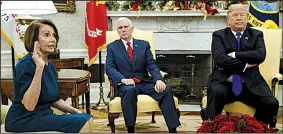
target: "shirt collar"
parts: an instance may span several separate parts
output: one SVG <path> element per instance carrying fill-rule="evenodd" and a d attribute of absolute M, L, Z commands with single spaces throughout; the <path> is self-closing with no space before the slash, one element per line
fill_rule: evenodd
<path fill-rule="evenodd" d="M 236 33 L 237 35 L 237 33 L 231 29 L 232 32 L 235 37 L 237 37 Z M 244 31 L 243 31 L 239 33 L 241 33 L 241 37 L 242 36 Z"/>
<path fill-rule="evenodd" d="M 127 46 L 127 41 L 122 39 L 121 39 L 124 45 Z M 133 38 L 131 38 L 129 42 L 130 42 L 132 47 L 133 44 Z"/>

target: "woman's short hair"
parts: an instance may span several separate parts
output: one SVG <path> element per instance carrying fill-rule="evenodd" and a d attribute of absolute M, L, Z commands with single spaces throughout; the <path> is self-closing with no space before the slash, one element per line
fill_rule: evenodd
<path fill-rule="evenodd" d="M 46 19 L 39 19 L 32 21 L 26 30 L 24 37 L 24 41 L 25 49 L 29 52 L 33 52 L 34 46 L 34 42 L 37 41 L 38 41 L 39 30 L 42 26 L 44 23 L 44 25 L 48 25 L 52 27 L 53 28 L 55 32 L 56 43 L 56 47 L 57 49 L 57 44 L 59 40 L 59 36 L 58 31 L 55 25 L 52 20 Z"/>

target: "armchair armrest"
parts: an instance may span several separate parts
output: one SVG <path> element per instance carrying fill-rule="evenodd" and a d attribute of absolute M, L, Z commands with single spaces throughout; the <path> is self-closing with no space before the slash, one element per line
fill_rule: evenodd
<path fill-rule="evenodd" d="M 166 72 L 164 72 L 160 70 L 161 75 L 163 79 L 167 80 L 169 77 L 168 73 Z"/>
<path fill-rule="evenodd" d="M 11 106 L 5 105 L 1 105 L 1 125 L 5 123 L 6 116 L 8 111 L 10 107 Z"/>
<path fill-rule="evenodd" d="M 108 80 L 108 89 L 110 89 L 109 95 L 108 95 L 110 99 L 110 101 L 114 99 L 115 98 L 114 93 L 114 87 L 112 85 L 112 80 L 106 75 L 108 74 L 104 74 L 105 80 Z"/>
<path fill-rule="evenodd" d="M 167 80 L 169 77 L 168 73 L 166 72 L 164 72 L 160 70 L 160 73 L 163 79 Z M 149 76 L 151 76 L 150 72 L 149 74 L 148 72 Z"/>
<path fill-rule="evenodd" d="M 276 88 L 275 88 L 277 83 L 281 80 L 282 80 L 282 74 L 279 73 L 277 74 L 273 77 L 272 82 L 271 89 L 274 96 L 275 96 L 275 92 Z"/>
<path fill-rule="evenodd" d="M 110 89 L 109 98 L 110 96 L 110 101 L 114 99 L 115 98 L 114 93 L 114 87 L 112 85 L 112 80 L 105 74 L 104 73 L 105 80 L 108 80 L 108 88 Z M 162 78 L 166 80 L 166 82 L 169 76 L 167 72 L 160 71 Z"/>

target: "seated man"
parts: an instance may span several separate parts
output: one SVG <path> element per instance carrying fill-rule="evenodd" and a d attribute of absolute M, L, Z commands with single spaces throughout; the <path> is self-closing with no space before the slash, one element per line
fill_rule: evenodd
<path fill-rule="evenodd" d="M 268 85 L 259 71 L 259 65 L 265 60 L 266 54 L 265 45 L 262 32 L 257 30 L 246 27 L 248 20 L 247 16 L 248 14 L 247 6 L 240 4 L 236 4 L 229 7 L 227 15 L 227 22 L 229 27 L 217 31 L 213 33 L 212 46 L 212 57 L 215 64 L 212 73 L 209 77 L 208 84 L 208 101 L 206 115 L 206 119 L 212 119 L 222 112 L 224 105 L 236 101 L 240 101 L 256 109 L 255 115 L 256 119 L 265 123 L 270 124 L 277 114 L 279 106 L 278 100 L 273 95 Z M 275 127 L 274 125 L 269 127 Z"/>
<path fill-rule="evenodd" d="M 149 42 L 142 40 L 135 39 L 131 36 L 134 28 L 131 21 L 127 18 L 122 17 L 117 20 L 117 31 L 121 39 L 115 41 L 107 45 L 106 70 L 106 74 L 112 79 L 113 85 L 115 89 L 115 96 L 121 96 L 121 104 L 126 126 L 127 126 L 128 132 L 133 133 L 136 120 L 137 108 L 137 94 L 145 94 L 150 96 L 160 103 L 159 105 L 164 116 L 169 130 L 169 132 L 176 132 L 176 129 L 180 124 L 175 105 L 171 88 L 162 81 L 162 77 L 158 66 L 155 61 L 151 52 Z M 148 72 L 151 74 L 152 78 L 148 76 Z"/>

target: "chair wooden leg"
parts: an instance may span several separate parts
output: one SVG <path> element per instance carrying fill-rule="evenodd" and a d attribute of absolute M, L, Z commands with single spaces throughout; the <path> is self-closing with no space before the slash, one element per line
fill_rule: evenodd
<path fill-rule="evenodd" d="M 82 107 L 84 110 L 84 99 L 85 101 L 84 97 L 84 93 L 82 96 Z"/>
<path fill-rule="evenodd" d="M 156 123 L 155 118 L 155 112 L 152 112 L 152 119 L 151 123 Z"/>
<path fill-rule="evenodd" d="M 78 96 L 71 96 L 72 104 L 73 107 L 75 108 L 79 108 L 78 103 L 79 99 L 78 101 Z"/>
<path fill-rule="evenodd" d="M 227 114 L 225 115 L 230 116 L 230 113 L 228 112 L 225 113 Z"/>
<path fill-rule="evenodd" d="M 109 121 L 108 126 L 112 127 L 111 128 L 111 132 L 114 133 L 115 133 L 115 122 L 114 124 L 115 119 L 119 117 L 120 113 L 108 113 L 108 119 Z"/>
<path fill-rule="evenodd" d="M 91 114 L 90 109 L 90 91 L 89 91 L 85 94 L 86 104 L 86 112 L 89 114 Z"/>
<path fill-rule="evenodd" d="M 2 93 L 1 94 L 2 104 L 4 105 L 8 105 L 8 97 L 6 96 Z"/>

